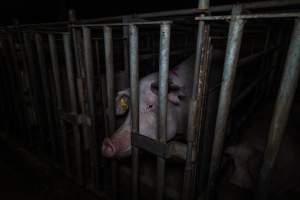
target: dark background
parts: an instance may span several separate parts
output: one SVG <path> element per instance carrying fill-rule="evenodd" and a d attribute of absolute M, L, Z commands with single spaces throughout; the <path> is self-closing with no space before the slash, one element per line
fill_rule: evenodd
<path fill-rule="evenodd" d="M 83 0 L 79 1 L 71 0 L 2 0 L 0 6 L 0 24 L 3 25 L 12 24 L 14 18 L 18 19 L 21 24 L 28 23 L 48 22 L 52 21 L 65 20 L 67 19 L 67 11 L 71 8 L 76 10 L 79 19 L 92 18 L 98 17 L 119 15 L 148 12 L 168 10 L 178 9 L 193 8 L 197 7 L 198 1 L 196 0 L 124 0 Z M 211 5 L 226 4 L 242 2 L 248 2 L 252 0 L 211 0 Z"/>

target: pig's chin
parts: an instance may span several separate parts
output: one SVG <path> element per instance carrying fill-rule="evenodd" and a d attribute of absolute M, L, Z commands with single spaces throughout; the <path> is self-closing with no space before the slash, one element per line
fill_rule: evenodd
<path fill-rule="evenodd" d="M 131 147 L 128 147 L 126 150 L 120 151 L 116 154 L 116 158 L 120 158 L 129 157 L 131 154 Z"/>

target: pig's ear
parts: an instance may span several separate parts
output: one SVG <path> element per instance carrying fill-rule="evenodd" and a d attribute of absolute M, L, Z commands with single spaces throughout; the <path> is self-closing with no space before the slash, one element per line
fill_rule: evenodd
<path fill-rule="evenodd" d="M 169 79 L 168 82 L 168 100 L 172 103 L 176 105 L 179 105 L 181 100 L 182 99 L 186 96 L 185 95 L 181 87 L 176 84 Z M 159 86 L 158 87 L 158 82 L 154 82 L 152 83 L 151 84 L 151 91 L 156 94 L 158 94 L 158 90 Z"/>
<path fill-rule="evenodd" d="M 129 109 L 129 89 L 125 89 L 127 90 L 123 90 L 119 92 L 118 93 L 118 94 L 115 101 L 116 105 L 115 107 L 116 111 L 116 115 L 118 116 L 126 114 Z"/>

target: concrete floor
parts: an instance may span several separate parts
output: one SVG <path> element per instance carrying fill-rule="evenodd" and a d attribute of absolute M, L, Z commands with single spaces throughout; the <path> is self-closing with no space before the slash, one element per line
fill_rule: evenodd
<path fill-rule="evenodd" d="M 44 173 L 44 169 L 34 168 L 24 161 L 23 155 L 18 155 L 15 151 L 11 151 L 4 143 L 0 141 L 0 200 L 13 200 L 17 199 L 28 200 L 58 200 L 62 199 L 67 200 L 98 200 L 100 199 L 85 190 L 78 185 L 72 182 L 57 172 L 53 171 Z"/>

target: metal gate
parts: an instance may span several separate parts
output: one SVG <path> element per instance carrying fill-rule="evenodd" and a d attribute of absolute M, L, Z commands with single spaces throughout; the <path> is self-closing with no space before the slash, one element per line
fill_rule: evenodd
<path fill-rule="evenodd" d="M 275 76 L 280 72 L 280 66 L 284 64 L 283 73 L 272 121 L 256 198 L 267 199 L 267 188 L 271 170 L 274 164 L 298 81 L 300 64 L 300 29 L 299 12 L 259 12 L 262 9 L 269 9 L 299 5 L 299 1 L 271 1 L 209 7 L 209 0 L 199 0 L 198 9 L 191 9 L 87 20 L 77 20 L 74 11 L 70 12 L 70 20 L 65 22 L 31 25 L 16 25 L 2 28 L 0 34 L 1 87 L 2 91 L 1 108 L 3 119 L 1 123 L 2 137 L 7 140 L 13 140 L 36 156 L 62 171 L 76 182 L 102 197 L 119 198 L 119 165 L 116 159 L 109 160 L 100 156 L 100 146 L 104 137 L 113 135 L 117 125 L 115 117 L 115 91 L 130 86 L 131 101 L 132 133 L 131 139 L 133 146 L 131 168 L 131 199 L 140 199 L 140 152 L 145 150 L 156 157 L 156 192 L 155 199 L 213 199 L 215 192 L 224 146 L 225 139 L 236 137 L 232 122 L 236 108 L 251 94 L 255 96 L 248 109 L 242 116 L 238 127 L 242 125 L 257 105 L 269 93 Z M 187 55 L 192 51 L 196 52 L 192 99 L 190 105 L 187 131 L 183 141 L 166 141 L 167 119 L 167 99 L 169 66 Z M 139 82 L 140 74 L 147 73 L 159 70 L 159 85 L 158 140 L 153 140 L 139 134 Z M 184 161 L 182 191 L 173 196 L 166 192 L 168 188 L 165 181 L 167 160 L 175 156 Z M 210 84 L 210 74 L 212 53 L 214 48 L 226 49 L 222 76 L 214 86 Z M 253 74 L 248 81 L 239 82 L 238 78 L 249 71 L 240 72 L 250 64 L 260 61 L 257 74 Z M 283 36 L 283 29 L 293 27 L 286 58 L 278 55 L 288 47 L 281 46 L 288 41 Z M 215 111 L 209 110 L 214 95 L 218 95 L 218 99 Z M 243 48 L 243 44 L 252 44 L 259 41 L 263 46 L 253 45 L 249 49 Z M 141 61 L 149 63 L 150 68 L 141 70 Z M 231 129 L 234 134 L 227 134 Z M 243 14 L 247 11 L 253 14 Z"/>

